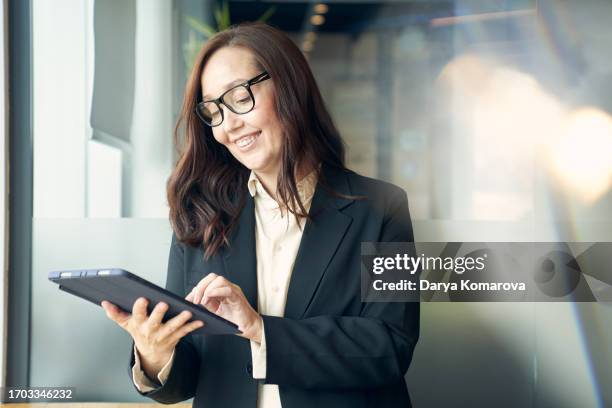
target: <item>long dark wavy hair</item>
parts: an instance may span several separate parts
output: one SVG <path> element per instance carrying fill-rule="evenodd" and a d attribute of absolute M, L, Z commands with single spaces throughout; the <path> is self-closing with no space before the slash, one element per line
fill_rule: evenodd
<path fill-rule="evenodd" d="M 200 120 L 195 112 L 196 104 L 202 100 L 201 79 L 203 70 L 210 57 L 219 49 L 229 46 L 247 48 L 252 54 L 257 68 L 268 72 L 273 82 L 276 114 L 284 130 L 284 140 L 281 152 L 281 169 L 278 177 L 277 194 L 282 205 L 298 217 L 309 217 L 299 197 L 295 178 L 296 164 L 314 169 L 321 182 L 321 168 L 317 165 L 324 164 L 337 168 L 345 169 L 345 150 L 344 143 L 326 108 L 311 70 L 303 54 L 287 35 L 281 31 L 263 23 L 243 23 L 217 33 L 204 44 L 197 57 L 186 87 L 182 109 L 174 130 L 174 141 L 179 153 L 179 158 L 167 184 L 167 196 L 170 209 L 170 221 L 178 241 L 195 247 L 203 245 L 206 259 L 216 254 L 224 245 L 229 245 L 229 238 L 237 223 L 246 198 L 246 185 L 250 171 L 231 155 L 228 149 L 214 139 L 211 129 Z"/>

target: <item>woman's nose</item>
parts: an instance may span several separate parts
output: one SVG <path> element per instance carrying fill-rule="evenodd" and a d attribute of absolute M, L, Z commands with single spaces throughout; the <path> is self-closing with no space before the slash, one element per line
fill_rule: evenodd
<path fill-rule="evenodd" d="M 224 117 L 223 124 L 224 130 L 227 134 L 239 128 L 243 125 L 243 122 L 240 115 L 233 112 L 228 108 L 222 104 L 223 113 Z"/>

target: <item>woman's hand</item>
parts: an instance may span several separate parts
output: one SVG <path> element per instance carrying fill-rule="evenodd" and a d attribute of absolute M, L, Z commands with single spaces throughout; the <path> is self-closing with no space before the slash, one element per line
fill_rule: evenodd
<path fill-rule="evenodd" d="M 245 296 L 240 287 L 227 280 L 225 277 L 210 273 L 200 281 L 186 297 L 186 299 L 194 303 L 203 305 L 207 310 L 236 324 L 242 333 L 241 336 L 250 340 L 257 342 L 261 342 L 261 334 L 263 326 L 262 318 L 251 306 Z"/>
<path fill-rule="evenodd" d="M 191 317 L 191 312 L 185 311 L 162 324 L 163 317 L 168 308 L 167 304 L 161 302 L 157 304 L 149 316 L 147 316 L 147 309 L 148 299 L 140 298 L 134 302 L 131 314 L 124 312 L 108 301 L 102 301 L 101 306 L 105 309 L 107 316 L 130 334 L 134 341 L 140 357 L 142 369 L 151 378 L 156 378 L 157 374 L 169 360 L 176 345 L 182 337 L 205 324 L 201 321 L 188 322 Z"/>

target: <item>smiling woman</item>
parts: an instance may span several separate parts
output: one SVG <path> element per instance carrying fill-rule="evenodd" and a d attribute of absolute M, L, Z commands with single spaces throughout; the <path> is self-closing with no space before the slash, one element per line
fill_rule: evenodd
<path fill-rule="evenodd" d="M 277 180 L 281 164 L 282 142 L 284 137 L 282 124 L 278 118 L 275 108 L 273 81 L 261 81 L 251 87 L 248 80 L 245 85 L 232 86 L 237 81 L 244 81 L 244 77 L 256 79 L 262 75 L 252 52 L 243 47 L 229 46 L 221 49 L 214 53 L 207 63 L 202 75 L 202 89 L 216 95 L 223 93 L 224 101 L 220 103 L 220 107 L 211 102 L 217 108 L 218 122 L 212 129 L 215 140 L 226 147 L 235 158 L 248 169 L 255 171 L 267 191 L 275 193 Z M 239 103 L 245 104 L 247 107 L 242 114 L 232 111 L 232 106 Z M 299 173 L 298 180 L 304 175 Z M 230 103 L 227 99 L 233 99 Z"/>
<path fill-rule="evenodd" d="M 184 129 L 184 152 L 169 181 L 168 196 L 171 209 L 170 219 L 180 241 L 193 245 L 206 244 L 206 256 L 211 256 L 220 248 L 236 225 L 236 216 L 241 207 L 240 197 L 235 197 L 236 186 L 245 186 L 250 170 L 254 170 L 264 187 L 287 208 L 301 216 L 307 216 L 308 211 L 304 207 L 297 190 L 297 182 L 322 162 L 344 169 L 344 144 L 325 106 L 307 61 L 294 43 L 284 33 L 262 24 L 244 24 L 220 33 L 206 43 L 198 55 L 186 88 L 182 111 L 176 128 L 175 137 L 178 142 L 180 130 Z M 253 103 L 241 114 L 237 104 L 240 98 L 249 95 Z M 194 209 L 187 211 L 184 202 L 189 202 Z"/>
<path fill-rule="evenodd" d="M 344 167 L 344 144 L 328 113 L 305 57 L 285 34 L 265 24 L 241 24 L 215 35 L 202 47 L 188 83 L 175 137 L 181 155 L 167 184 L 173 233 L 166 288 L 236 324 L 242 333 L 237 336 L 196 336 L 189 333 L 201 326 L 186 313 L 162 323 L 167 306 L 159 303 L 148 316 L 145 299 L 137 300 L 130 315 L 105 302 L 106 314 L 131 334 L 134 341 L 129 375 L 140 393 L 163 403 L 175 403 L 194 397 L 194 406 L 327 407 L 410 407 L 410 400 L 404 379 L 419 335 L 419 303 L 361 302 L 360 259 L 361 242 L 401 242 L 414 241 L 406 193 L 394 185 L 358 175 Z"/>

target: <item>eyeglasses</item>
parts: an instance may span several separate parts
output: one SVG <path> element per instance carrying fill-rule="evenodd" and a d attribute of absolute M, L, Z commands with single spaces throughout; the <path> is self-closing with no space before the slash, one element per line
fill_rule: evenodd
<path fill-rule="evenodd" d="M 251 88 L 251 86 L 266 80 L 271 76 L 265 71 L 255 77 L 231 88 L 223 93 L 219 98 L 211 100 L 205 100 L 198 103 L 196 107 L 196 112 L 198 116 L 203 122 L 212 127 L 218 126 L 224 121 L 223 111 L 221 108 L 221 104 L 225 105 L 229 110 L 237 114 L 245 114 L 251 111 L 255 105 L 255 100 Z"/>

